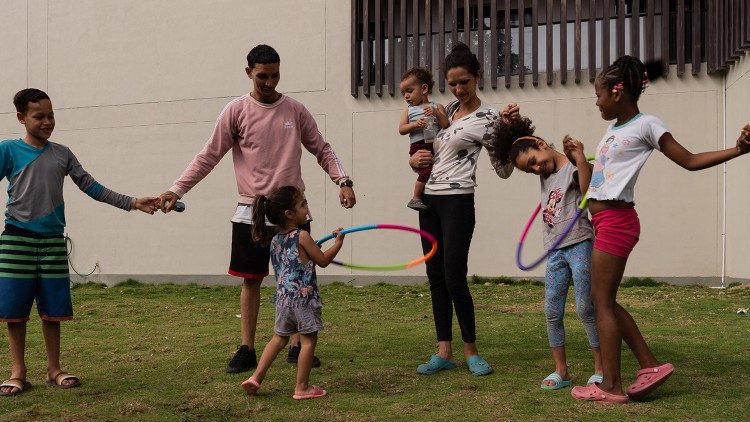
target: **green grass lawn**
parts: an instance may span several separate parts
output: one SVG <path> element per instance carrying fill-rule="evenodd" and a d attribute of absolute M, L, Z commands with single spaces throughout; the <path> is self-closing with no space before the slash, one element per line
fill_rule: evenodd
<path fill-rule="evenodd" d="M 29 323 L 26 354 L 32 388 L 19 397 L 0 398 L 0 420 L 279 420 L 349 421 L 372 420 L 594 420 L 747 420 L 750 409 L 750 316 L 736 315 L 736 309 L 750 307 L 750 288 L 736 287 L 724 290 L 669 286 L 621 288 L 619 298 L 635 317 L 658 358 L 672 362 L 677 369 L 670 380 L 645 401 L 618 406 L 573 401 L 569 389 L 545 392 L 538 387 L 541 379 L 554 369 L 548 350 L 542 305 L 543 288 L 535 285 L 471 284 L 476 306 L 479 350 L 496 369 L 487 377 L 471 377 L 463 363 L 456 369 L 431 376 L 419 376 L 414 369 L 434 351 L 434 333 L 428 287 L 379 285 L 359 288 L 341 284 L 323 286 L 325 331 L 320 333 L 317 353 L 324 365 L 311 373 L 311 380 L 330 391 L 326 398 L 299 402 L 292 400 L 295 368 L 280 356 L 271 369 L 259 395 L 249 399 L 239 385 L 250 373 L 230 375 L 223 371 L 239 342 L 239 287 L 128 284 L 109 288 L 97 285 L 79 285 L 73 290 L 76 319 L 63 324 L 63 368 L 82 377 L 83 386 L 68 391 L 44 386 L 44 348 L 37 317 Z M 571 292 L 566 323 L 570 371 L 576 383 L 584 383 L 592 371 L 592 363 L 581 324 L 575 315 Z M 264 287 L 257 341 L 260 350 L 272 334 L 273 319 L 272 290 Z M 631 353 L 623 351 L 623 381 L 630 382 L 637 368 Z M 2 376 L 8 374 L 7 336 L 0 337 Z M 462 350 L 456 326 L 454 349 Z"/>

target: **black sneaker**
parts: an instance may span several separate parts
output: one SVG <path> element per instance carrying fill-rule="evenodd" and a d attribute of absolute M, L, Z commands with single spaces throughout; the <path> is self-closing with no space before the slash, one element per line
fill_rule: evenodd
<path fill-rule="evenodd" d="M 298 342 L 298 345 L 294 346 L 290 346 L 287 358 L 286 357 L 286 362 L 295 364 L 297 363 L 301 348 L 301 346 Z M 313 356 L 312 363 L 312 367 L 316 368 L 321 366 L 321 361 L 317 356 Z"/>
<path fill-rule="evenodd" d="M 257 366 L 257 359 L 255 349 L 250 349 L 247 345 L 243 345 L 237 349 L 237 350 L 233 357 L 230 361 L 226 369 L 226 373 L 239 373 L 247 371 Z"/>

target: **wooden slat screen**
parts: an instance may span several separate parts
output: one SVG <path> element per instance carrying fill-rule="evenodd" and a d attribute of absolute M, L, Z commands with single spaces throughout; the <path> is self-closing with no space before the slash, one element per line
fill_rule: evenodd
<path fill-rule="evenodd" d="M 655 0 L 646 0 L 646 15 L 644 35 L 645 35 L 645 46 L 646 52 L 645 56 L 647 61 L 653 61 L 655 58 L 655 23 L 654 19 L 655 13 Z"/>
<path fill-rule="evenodd" d="M 553 66 L 549 66 L 548 64 L 553 62 L 553 55 L 554 49 L 552 48 L 553 42 L 553 27 L 552 23 L 553 9 L 552 7 L 554 2 L 552 1 L 546 1 L 547 5 L 546 14 L 546 41 L 545 45 L 546 53 L 546 65 L 547 84 L 551 85 L 553 81 Z"/>
<path fill-rule="evenodd" d="M 438 51 L 441 52 L 445 51 L 445 31 L 444 33 L 445 25 L 445 0 L 439 0 L 438 11 Z M 439 77 L 441 78 L 437 78 L 440 92 L 444 92 L 445 88 L 445 78 Z M 438 54 L 438 68 L 443 69 L 445 56 L 444 54 Z"/>
<path fill-rule="evenodd" d="M 622 54 L 636 55 L 645 61 L 661 60 L 666 72 L 675 64 L 677 77 L 685 77 L 687 63 L 691 64 L 690 75 L 702 73 L 701 63 L 705 61 L 707 73 L 724 72 L 750 49 L 750 0 L 442 0 L 351 0 L 351 69 L 351 95 L 369 97 L 372 88 L 378 97 L 385 91 L 391 96 L 397 95 L 400 76 L 411 66 L 424 66 L 431 70 L 441 92 L 445 91 L 444 59 L 450 48 L 459 41 L 469 44 L 482 64 L 492 89 L 497 89 L 499 76 L 503 78 L 503 85 L 510 89 L 514 77 L 518 77 L 518 87 L 525 87 L 526 73 L 530 73 L 532 84 L 537 86 L 542 72 L 547 84 L 566 83 L 568 73 L 573 72 L 575 83 L 581 83 L 585 69 L 591 83 L 601 68 Z M 487 81 L 481 79 L 480 88 L 484 88 Z M 540 30 L 545 40 L 541 47 Z"/>
<path fill-rule="evenodd" d="M 518 40 L 519 51 L 525 51 L 525 42 L 524 38 L 525 26 L 525 0 L 518 0 L 519 19 L 519 23 Z M 523 87 L 525 83 L 525 65 L 524 58 L 525 54 L 518 54 L 518 81 L 519 87 Z M 481 58 L 480 59 L 480 63 L 482 63 Z"/>
<path fill-rule="evenodd" d="M 661 0 L 661 33 L 661 55 L 664 68 L 664 75 L 668 74 L 669 70 L 669 59 L 670 55 L 669 48 L 670 27 L 669 23 L 670 19 L 669 0 Z"/>
<path fill-rule="evenodd" d="M 374 22 L 376 22 L 375 29 L 375 63 L 379 63 L 382 62 L 383 56 L 383 44 L 384 38 L 382 35 L 382 30 L 379 23 L 382 21 L 381 10 L 381 0 L 374 0 Z M 375 66 L 375 91 L 377 96 L 382 96 L 383 78 L 383 68 L 380 66 Z"/>
<path fill-rule="evenodd" d="M 405 73 L 407 66 L 408 49 L 407 34 L 407 0 L 401 0 L 399 9 L 400 13 L 399 17 L 400 27 L 400 57 L 401 59 L 399 69 L 399 74 Z"/>
<path fill-rule="evenodd" d="M 539 79 L 538 69 L 539 55 L 538 51 L 539 47 L 538 20 L 539 19 L 538 14 L 539 7 L 538 6 L 538 0 L 533 0 L 532 5 L 532 84 L 537 87 Z"/>
<path fill-rule="evenodd" d="M 432 0 L 425 0 L 425 9 L 424 13 L 425 23 L 425 62 L 424 66 L 429 69 L 433 69 L 432 50 Z"/>
<path fill-rule="evenodd" d="M 709 2 L 709 9 L 707 21 L 707 42 L 708 46 L 707 51 L 707 63 L 709 71 L 718 69 L 718 60 L 717 49 L 716 49 L 718 42 L 717 26 L 718 22 L 717 7 L 716 2 Z"/>
<path fill-rule="evenodd" d="M 412 67 L 420 66 L 419 57 L 420 50 L 419 45 L 419 6 L 420 0 L 412 0 L 412 28 L 415 29 L 411 32 L 412 38 Z"/>
<path fill-rule="evenodd" d="M 386 82 L 388 86 L 388 92 L 392 97 L 395 93 L 395 42 L 395 25 L 394 4 L 394 0 L 388 0 L 388 12 L 387 28 L 388 44 L 387 42 L 388 50 L 388 61 Z"/>
<path fill-rule="evenodd" d="M 455 44 L 458 37 L 458 9 L 457 0 L 451 0 L 451 9 L 452 35 L 451 39 L 453 44 Z"/>
<path fill-rule="evenodd" d="M 477 51 L 478 59 L 480 63 L 484 63 L 484 9 L 481 0 L 479 2 L 480 4 L 477 8 L 477 20 L 478 40 Z M 484 82 L 485 78 L 481 78 L 479 82 L 479 89 L 484 89 Z"/>
<path fill-rule="evenodd" d="M 732 57 L 734 60 L 738 60 L 742 57 L 743 53 L 741 48 L 742 44 L 742 17 L 743 9 L 742 5 L 747 2 L 744 0 L 733 0 L 733 5 L 734 27 L 732 32 L 733 34 L 732 44 L 733 46 L 733 52 Z"/>
<path fill-rule="evenodd" d="M 512 56 L 511 43 L 511 16 L 510 12 L 511 6 L 511 0 L 504 0 L 504 17 L 505 17 L 503 26 L 504 32 L 504 64 L 505 84 L 506 88 L 510 88 L 511 78 L 511 60 Z"/>
<path fill-rule="evenodd" d="M 359 14 L 358 5 L 361 3 L 357 0 L 351 0 L 351 19 L 352 23 L 351 38 L 351 47 L 350 51 L 351 55 L 351 71 L 350 75 L 351 79 L 351 95 L 354 97 L 358 97 L 358 93 L 360 84 L 361 62 L 360 53 L 361 55 L 360 44 L 361 37 L 358 37 L 357 31 L 358 25 L 358 18 Z"/>
<path fill-rule="evenodd" d="M 575 12 L 574 35 L 574 73 L 575 83 L 580 83 L 581 77 L 581 0 L 575 0 Z"/>
<path fill-rule="evenodd" d="M 611 5 L 605 0 L 602 4 L 602 51 L 601 55 L 602 59 L 602 63 L 611 63 L 610 58 L 610 25 L 611 9 Z"/>
<path fill-rule="evenodd" d="M 685 47 L 684 43 L 685 35 L 685 27 L 684 23 L 685 15 L 685 0 L 677 0 L 677 23 L 676 27 L 677 55 L 677 75 L 681 77 L 685 72 Z"/>
<path fill-rule="evenodd" d="M 691 8 L 692 22 L 692 34 L 693 38 L 692 43 L 692 56 L 691 60 L 692 70 L 692 74 L 695 75 L 699 74 L 701 66 L 701 47 L 702 41 L 700 36 L 701 32 L 701 14 L 699 13 L 700 7 L 700 0 L 692 0 Z"/>
<path fill-rule="evenodd" d="M 369 0 L 363 0 L 362 2 L 363 24 L 363 39 L 367 40 L 363 44 L 362 52 L 363 58 L 362 68 L 363 70 L 363 83 L 362 81 L 363 93 L 365 96 L 369 97 L 370 93 L 370 67 L 369 65 L 371 61 L 369 25 Z"/>
<path fill-rule="evenodd" d="M 493 42 L 491 46 L 490 70 L 491 86 L 493 90 L 497 87 L 497 72 L 498 58 L 497 43 Z M 490 0 L 490 18 L 491 32 L 490 40 L 498 40 L 498 30 L 497 32 L 498 23 L 497 12 L 498 14 L 497 3 L 498 0 Z"/>
<path fill-rule="evenodd" d="M 618 0 L 617 6 L 616 37 L 616 57 L 619 57 L 625 54 L 625 11 L 626 7 L 625 4 L 625 0 Z"/>
<path fill-rule="evenodd" d="M 560 60 L 560 80 L 561 84 L 565 84 L 567 81 L 567 9 L 567 0 L 560 0 L 560 37 L 560 54 L 559 52 Z"/>
<path fill-rule="evenodd" d="M 594 82 L 596 75 L 596 43 L 597 39 L 596 24 L 596 0 L 590 0 L 589 5 L 589 21 L 588 30 L 589 38 L 588 36 L 589 52 L 588 50 L 589 59 L 588 63 L 589 69 L 589 82 Z"/>
<path fill-rule="evenodd" d="M 470 11 L 471 9 L 470 0 L 464 0 L 463 6 L 464 14 L 464 36 L 463 43 L 469 45 L 470 45 L 470 37 L 471 33 L 470 28 L 471 25 L 470 20 Z"/>
<path fill-rule="evenodd" d="M 640 50 L 640 22 L 641 6 L 639 0 L 632 0 L 632 4 L 631 17 L 630 21 L 631 23 L 630 33 L 631 47 L 629 54 L 634 56 L 641 57 Z"/>

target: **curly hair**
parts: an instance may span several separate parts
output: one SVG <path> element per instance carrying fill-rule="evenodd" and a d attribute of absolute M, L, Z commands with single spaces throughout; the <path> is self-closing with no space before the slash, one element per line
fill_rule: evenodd
<path fill-rule="evenodd" d="M 536 140 L 543 140 L 533 135 L 535 129 L 530 118 L 523 116 L 512 119 L 499 119 L 495 122 L 494 129 L 494 135 L 491 143 L 491 147 L 487 149 L 491 156 L 502 164 L 511 163 L 516 166 L 516 159 L 521 153 L 533 148 L 538 150 Z"/>
<path fill-rule="evenodd" d="M 639 58 L 633 56 L 625 55 L 616 60 L 614 63 L 601 71 L 597 78 L 600 83 L 609 90 L 613 89 L 617 84 L 622 83 L 622 88 L 630 97 L 632 101 L 637 102 L 641 94 L 648 85 L 649 81 L 654 81 L 663 75 L 663 68 L 661 62 L 655 61 L 644 64 Z"/>
<path fill-rule="evenodd" d="M 420 85 L 424 84 L 428 86 L 428 94 L 432 94 L 432 89 L 434 85 L 434 81 L 432 73 L 428 70 L 424 68 L 418 67 L 414 67 L 405 72 L 401 78 L 401 82 L 413 75 L 417 81 Z"/>

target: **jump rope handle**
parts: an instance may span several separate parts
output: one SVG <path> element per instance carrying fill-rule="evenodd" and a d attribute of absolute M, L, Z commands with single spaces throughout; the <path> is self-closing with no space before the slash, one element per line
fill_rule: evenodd
<path fill-rule="evenodd" d="M 182 201 L 177 201 L 175 204 L 173 211 L 177 212 L 181 212 L 185 211 L 186 207 L 185 203 L 181 202 Z"/>

